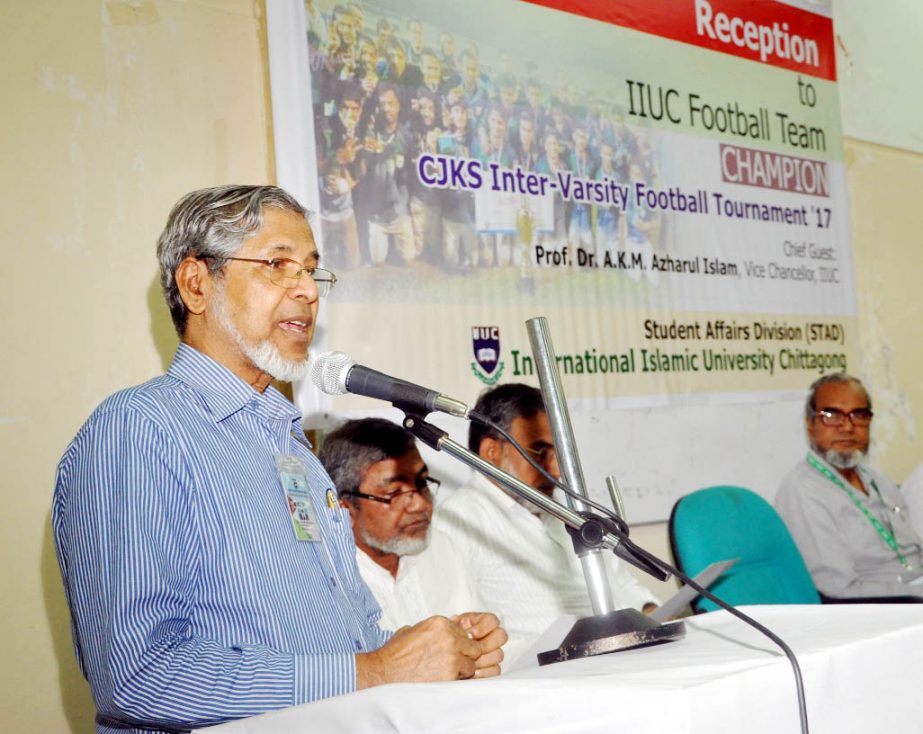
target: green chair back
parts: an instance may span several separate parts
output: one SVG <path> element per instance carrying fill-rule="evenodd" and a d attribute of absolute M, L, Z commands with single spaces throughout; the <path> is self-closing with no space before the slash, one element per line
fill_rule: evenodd
<path fill-rule="evenodd" d="M 738 562 L 722 575 L 708 590 L 732 605 L 759 604 L 819 604 L 820 599 L 807 568 L 786 526 L 772 506 L 758 494 L 744 488 L 732 486 L 715 486 L 696 491 L 679 499 L 674 506 L 668 525 L 674 558 L 680 569 L 689 576 L 694 576 L 713 562 L 736 558 Z M 693 604 L 695 611 L 710 611 L 720 607 L 700 596 Z"/>

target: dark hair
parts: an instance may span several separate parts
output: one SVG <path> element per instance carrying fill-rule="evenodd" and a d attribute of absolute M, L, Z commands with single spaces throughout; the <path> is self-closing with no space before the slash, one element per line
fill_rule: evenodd
<path fill-rule="evenodd" d="M 361 85 L 357 82 L 351 79 L 346 79 L 338 82 L 335 88 L 335 100 L 338 109 L 345 101 L 353 101 L 361 104 L 364 98 L 364 94 Z"/>
<path fill-rule="evenodd" d="M 388 459 L 399 458 L 415 447 L 415 438 L 402 427 L 390 421 L 379 418 L 349 420 L 329 434 L 323 442 L 318 457 L 331 477 L 338 492 L 350 492 L 358 489 L 365 471 L 370 465 Z"/>
<path fill-rule="evenodd" d="M 435 103 L 436 101 L 436 93 L 435 93 L 424 85 L 420 85 L 422 86 L 417 87 L 413 95 L 414 99 L 418 100 L 424 98 L 426 98 Z"/>
<path fill-rule="evenodd" d="M 872 402 L 869 394 L 865 387 L 859 379 L 844 372 L 842 372 L 825 375 L 814 381 L 810 387 L 805 406 L 805 417 L 812 418 L 817 411 L 816 398 L 817 393 L 822 386 L 829 384 L 838 384 L 847 383 L 855 386 L 862 390 L 866 397 L 869 409 L 872 409 Z"/>
<path fill-rule="evenodd" d="M 399 87 L 394 81 L 384 81 L 379 84 L 376 91 L 379 100 L 386 92 L 392 92 L 397 98 L 399 105 L 401 100 L 401 91 L 402 87 Z"/>
<path fill-rule="evenodd" d="M 546 411 L 541 393 L 536 387 L 520 383 L 509 383 L 490 388 L 481 393 L 473 410 L 484 415 L 504 430 L 508 432 L 515 418 L 530 419 Z M 478 453 L 482 441 L 486 438 L 502 440 L 502 435 L 492 428 L 483 426 L 476 421 L 472 421 L 469 429 L 468 448 L 474 453 Z"/>

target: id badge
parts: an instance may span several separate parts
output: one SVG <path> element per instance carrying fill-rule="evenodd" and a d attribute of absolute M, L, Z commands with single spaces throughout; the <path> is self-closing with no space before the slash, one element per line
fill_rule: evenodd
<path fill-rule="evenodd" d="M 316 513 L 310 494 L 304 466 L 300 458 L 290 455 L 276 455 L 275 460 L 281 484 L 287 501 L 294 533 L 297 540 L 303 542 L 317 542 L 321 540 L 320 532 L 316 517 Z"/>

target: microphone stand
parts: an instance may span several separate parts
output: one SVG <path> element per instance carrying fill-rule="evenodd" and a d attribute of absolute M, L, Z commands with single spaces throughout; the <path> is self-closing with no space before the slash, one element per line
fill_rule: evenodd
<path fill-rule="evenodd" d="M 416 437 L 435 450 L 445 452 L 566 524 L 575 543 L 590 549 L 609 548 L 620 557 L 659 579 L 666 579 L 669 575 L 644 551 L 636 552 L 633 542 L 610 520 L 588 511 L 576 511 L 554 500 L 483 459 L 449 437 L 447 432 L 427 422 L 413 406 L 393 404 L 406 414 L 402 425 Z M 579 619 L 557 649 L 538 655 L 539 665 L 657 644 L 685 637 L 685 626 L 680 620 L 662 625 L 635 609 L 621 609 Z"/>
<path fill-rule="evenodd" d="M 782 649 L 792 666 L 797 689 L 801 732 L 807 734 L 809 730 L 801 670 L 794 654 L 784 641 L 765 627 L 714 595 L 695 581 L 636 545 L 610 520 L 589 513 L 577 513 L 482 459 L 449 437 L 445 431 L 427 422 L 416 407 L 394 403 L 395 407 L 405 412 L 404 427 L 433 449 L 444 451 L 565 523 L 573 538 L 584 538 L 592 548 L 607 547 L 620 557 L 661 580 L 674 573 L 701 594 L 767 636 Z M 537 655 L 539 665 L 654 645 L 682 639 L 686 631 L 682 620 L 660 624 L 635 609 L 623 609 L 578 619 L 559 647 Z M 600 534 L 600 527 L 607 529 Z"/>

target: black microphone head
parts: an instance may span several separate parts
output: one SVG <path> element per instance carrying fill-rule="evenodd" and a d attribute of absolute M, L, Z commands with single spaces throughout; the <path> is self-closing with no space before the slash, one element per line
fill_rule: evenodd
<path fill-rule="evenodd" d="M 346 383 L 349 372 L 356 363 L 345 353 L 337 351 L 329 351 L 320 354 L 313 358 L 310 375 L 312 381 L 323 393 L 331 395 L 341 395 L 347 393 Z"/>

